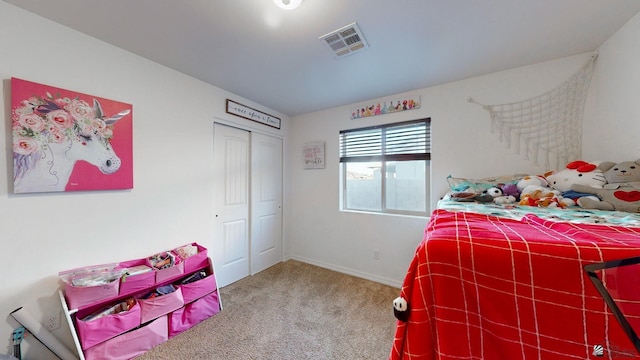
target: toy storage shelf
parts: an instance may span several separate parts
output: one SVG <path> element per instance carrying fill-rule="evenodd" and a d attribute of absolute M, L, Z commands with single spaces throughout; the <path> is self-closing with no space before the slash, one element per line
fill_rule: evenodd
<path fill-rule="evenodd" d="M 130 359 L 143 353 L 221 311 L 222 307 L 212 261 L 207 255 L 207 249 L 193 242 L 198 250 L 198 254 L 182 259 L 176 255 L 177 262 L 171 267 L 161 270 L 155 270 L 137 275 L 124 276 L 111 284 L 84 288 L 65 285 L 64 290 L 59 290 L 60 301 L 80 360 L 103 360 Z M 132 305 L 127 311 L 111 314 L 89 321 L 87 316 L 127 301 Z M 119 268 L 127 268 L 147 263 L 147 259 L 137 259 L 119 263 Z M 172 288 L 172 292 L 150 298 L 146 295 L 159 289 Z"/>

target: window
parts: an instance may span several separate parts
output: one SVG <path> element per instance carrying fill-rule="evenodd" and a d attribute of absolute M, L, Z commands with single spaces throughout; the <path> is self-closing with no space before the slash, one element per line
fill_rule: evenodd
<path fill-rule="evenodd" d="M 428 199 L 428 169 L 430 157 L 430 118 L 412 121 L 340 131 L 340 154 L 342 189 L 342 209 L 427 216 Z"/>

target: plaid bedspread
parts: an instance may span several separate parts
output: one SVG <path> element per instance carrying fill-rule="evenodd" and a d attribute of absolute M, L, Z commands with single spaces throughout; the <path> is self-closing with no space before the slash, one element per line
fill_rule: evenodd
<path fill-rule="evenodd" d="M 582 266 L 591 263 L 640 256 L 640 228 L 611 225 L 583 224 L 546 220 L 531 214 L 519 220 L 466 212 L 451 212 L 440 209 L 434 211 L 425 230 L 424 240 L 418 247 L 408 270 L 400 295 L 408 301 L 410 314 L 407 323 L 398 321 L 390 359 L 486 360 L 497 359 L 639 359 L 640 355 L 587 276 Z M 603 347 L 603 356 L 594 356 L 594 345 Z"/>

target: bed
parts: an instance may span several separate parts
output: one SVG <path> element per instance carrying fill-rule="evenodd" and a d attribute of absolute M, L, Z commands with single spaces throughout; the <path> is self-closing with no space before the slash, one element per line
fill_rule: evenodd
<path fill-rule="evenodd" d="M 409 305 L 407 321 L 398 320 L 395 337 L 389 359 L 393 360 L 530 359 L 639 359 L 640 355 L 633 336 L 621 323 L 585 271 L 586 265 L 640 256 L 640 215 L 622 212 L 580 209 L 538 208 L 529 206 L 467 203 L 443 199 L 432 214 L 407 272 L 400 295 Z M 640 329 L 640 266 L 621 271 L 620 266 L 601 272 L 599 278 L 631 325 L 631 331 Z"/>

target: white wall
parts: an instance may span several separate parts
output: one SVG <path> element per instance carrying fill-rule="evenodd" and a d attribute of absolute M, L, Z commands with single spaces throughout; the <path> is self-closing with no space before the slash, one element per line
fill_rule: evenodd
<path fill-rule="evenodd" d="M 340 130 L 428 117 L 432 118 L 431 208 L 448 189 L 446 179 L 448 175 L 474 178 L 497 175 L 519 173 L 541 174 L 548 170 L 544 163 L 534 163 L 511 150 L 491 132 L 489 114 L 481 106 L 467 102 L 469 96 L 481 103 L 490 105 L 515 102 L 542 94 L 556 87 L 586 64 L 592 52 L 410 92 L 421 95 L 421 109 L 373 117 L 350 120 L 351 110 L 359 104 L 352 104 L 292 118 L 291 157 L 291 206 L 290 229 L 291 257 L 319 265 L 397 286 L 401 283 L 428 219 L 416 217 L 412 218 L 339 211 L 339 177 L 338 134 Z M 640 127 L 640 106 L 637 98 L 640 92 L 640 13 L 600 48 L 585 112 L 583 135 L 583 160 L 622 160 L 640 158 L 640 144 L 636 135 Z M 326 168 L 322 170 L 302 170 L 302 147 L 305 142 L 326 141 Z M 380 250 L 380 260 L 373 260 L 373 250 Z"/>
<path fill-rule="evenodd" d="M 589 101 L 585 110 L 584 127 L 584 156 L 588 159 L 610 160 L 616 162 L 639 159 L 640 155 L 640 44 L 640 14 L 638 14 L 600 47 Z"/>
<path fill-rule="evenodd" d="M 291 207 L 290 230 L 291 257 L 297 259 L 371 279 L 394 286 L 400 286 L 428 219 L 424 217 L 407 217 L 339 211 L 339 169 L 338 134 L 341 130 L 430 117 L 432 136 L 431 187 L 431 209 L 448 188 L 446 180 L 447 175 L 476 178 L 501 174 L 524 173 L 540 174 L 545 172 L 544 164 L 536 164 L 525 160 L 499 141 L 498 134 L 490 133 L 490 116 L 482 107 L 467 101 L 469 97 L 486 104 L 498 104 L 514 102 L 544 93 L 575 73 L 589 59 L 590 53 L 549 62 L 391 96 L 401 98 L 405 95 L 420 94 L 421 108 L 403 112 L 350 120 L 351 111 L 359 104 L 352 104 L 292 118 L 291 155 Z M 302 170 L 302 147 L 305 142 L 325 141 L 326 168 L 319 170 Z M 374 249 L 380 252 L 380 260 L 373 259 Z"/>
<path fill-rule="evenodd" d="M 3 316 L 0 327 L 0 354 L 12 353 L 9 337 L 17 324 L 8 314 L 21 305 L 38 319 L 61 309 L 57 295 L 59 271 L 82 266 L 139 258 L 195 241 L 207 246 L 212 240 L 212 189 L 213 121 L 218 118 L 237 125 L 258 129 L 285 138 L 289 125 L 288 117 L 239 97 L 26 12 L 0 1 L 0 74 L 3 98 L 0 108 L 4 126 L 0 127 L 0 138 L 3 144 L 0 159 L 0 217 L 4 275 L 0 295 L 0 312 Z M 36 82 L 133 104 L 134 189 L 129 191 L 33 194 L 12 195 L 12 159 L 9 80 L 12 76 Z M 282 131 L 224 113 L 226 97 L 282 118 Z M 32 338 L 24 341 L 23 354 L 25 359 L 56 359 Z M 68 329 L 64 327 L 53 332 L 72 348 Z"/>

